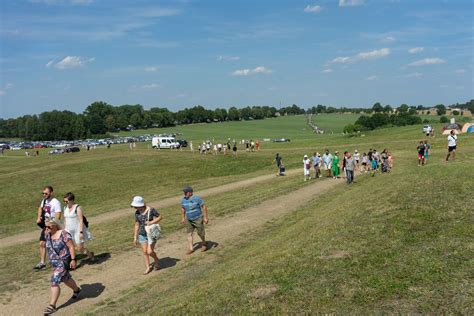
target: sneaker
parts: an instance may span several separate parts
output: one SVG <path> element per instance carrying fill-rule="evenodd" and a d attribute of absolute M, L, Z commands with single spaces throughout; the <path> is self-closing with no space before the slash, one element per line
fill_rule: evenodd
<path fill-rule="evenodd" d="M 46 268 L 46 265 L 43 263 L 41 262 L 37 264 L 34 268 L 36 270 L 41 270 Z"/>

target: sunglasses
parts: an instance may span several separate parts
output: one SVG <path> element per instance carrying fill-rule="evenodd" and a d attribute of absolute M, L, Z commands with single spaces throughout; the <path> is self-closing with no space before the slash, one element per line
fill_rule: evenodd
<path fill-rule="evenodd" d="M 50 193 L 46 192 L 42 192 L 42 195 L 48 195 Z"/>
<path fill-rule="evenodd" d="M 67 200 L 62 201 L 67 204 L 70 202 Z"/>
<path fill-rule="evenodd" d="M 45 226 L 45 229 L 49 229 L 49 230 L 53 227 L 51 226 Z"/>

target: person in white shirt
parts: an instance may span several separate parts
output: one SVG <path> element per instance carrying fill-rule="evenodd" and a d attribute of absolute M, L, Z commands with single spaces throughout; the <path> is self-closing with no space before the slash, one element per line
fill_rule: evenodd
<path fill-rule="evenodd" d="M 36 223 L 41 229 L 39 248 L 40 252 L 40 262 L 33 269 L 40 270 L 46 268 L 45 262 L 46 254 L 45 222 L 53 219 L 59 222 L 61 218 L 61 203 L 57 199 L 53 197 L 53 188 L 50 186 L 45 186 L 42 192 L 43 198 L 38 209 L 37 218 Z"/>
<path fill-rule="evenodd" d="M 457 140 L 457 136 L 454 131 L 455 130 L 451 130 L 450 134 L 448 137 L 448 153 L 446 157 L 446 161 L 448 161 L 451 154 L 452 152 L 452 160 L 455 160 L 456 144 Z"/>
<path fill-rule="evenodd" d="M 304 167 L 304 181 L 306 181 L 310 179 L 311 162 L 310 161 L 307 155 L 304 155 L 303 163 Z"/>

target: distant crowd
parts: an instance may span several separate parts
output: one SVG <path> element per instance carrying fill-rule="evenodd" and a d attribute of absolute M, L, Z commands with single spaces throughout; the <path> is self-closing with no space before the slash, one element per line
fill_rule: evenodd
<path fill-rule="evenodd" d="M 355 172 L 364 173 L 370 172 L 371 176 L 375 176 L 378 173 L 390 173 L 393 165 L 393 155 L 385 148 L 381 153 L 375 149 L 369 149 L 369 151 L 361 154 L 356 150 L 352 153 L 346 150 L 341 157 L 338 150 L 331 154 L 327 148 L 325 152 L 322 156 L 319 152 L 314 152 L 312 156 L 304 155 L 303 160 L 303 167 L 304 181 L 323 177 L 322 170 L 326 178 L 331 178 L 336 179 L 340 178 L 342 172 L 342 177 L 346 179 L 347 183 L 350 184 L 354 181 Z M 274 160 L 278 169 L 277 177 L 285 174 L 285 168 L 282 157 L 278 152 Z"/>

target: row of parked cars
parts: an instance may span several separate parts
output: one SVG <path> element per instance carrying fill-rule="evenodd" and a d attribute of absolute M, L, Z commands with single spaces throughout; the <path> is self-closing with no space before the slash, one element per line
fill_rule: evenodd
<path fill-rule="evenodd" d="M 176 140 L 176 134 L 160 134 L 159 136 L 147 135 L 119 137 L 106 138 L 100 139 L 91 139 L 72 141 L 51 141 L 29 142 L 7 141 L 0 141 L 0 148 L 7 150 L 26 150 L 46 148 L 54 148 L 48 153 L 53 154 L 57 154 L 67 152 L 75 152 L 80 151 L 80 147 L 84 147 L 102 146 L 116 144 L 121 144 L 135 142 L 144 142 L 151 141 L 157 137 L 171 139 L 182 147 L 187 147 L 188 144 L 186 140 Z"/>

